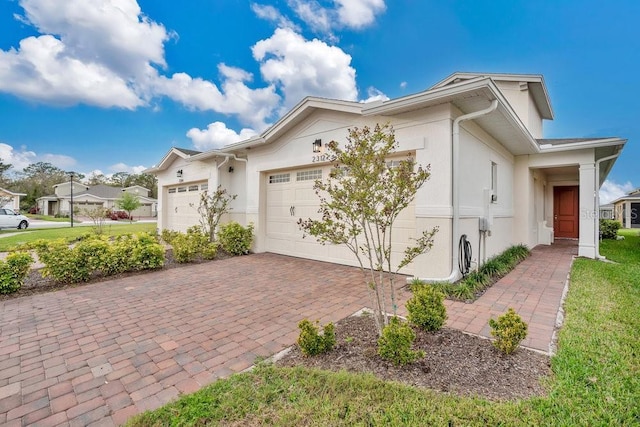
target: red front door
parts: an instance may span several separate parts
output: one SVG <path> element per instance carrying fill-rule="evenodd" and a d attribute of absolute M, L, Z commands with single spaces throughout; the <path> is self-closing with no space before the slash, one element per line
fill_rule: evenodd
<path fill-rule="evenodd" d="M 554 236 L 562 238 L 579 238 L 579 186 L 560 186 L 554 188 Z"/>

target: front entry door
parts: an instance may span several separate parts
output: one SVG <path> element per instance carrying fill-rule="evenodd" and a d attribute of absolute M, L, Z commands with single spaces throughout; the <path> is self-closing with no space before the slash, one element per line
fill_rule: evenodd
<path fill-rule="evenodd" d="M 554 188 L 554 236 L 562 238 L 579 238 L 579 186 L 559 186 Z"/>

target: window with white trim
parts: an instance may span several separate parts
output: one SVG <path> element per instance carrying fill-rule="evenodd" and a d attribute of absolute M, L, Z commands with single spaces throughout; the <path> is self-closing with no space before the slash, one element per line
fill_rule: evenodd
<path fill-rule="evenodd" d="M 194 191 L 198 191 L 199 187 L 198 185 L 191 185 L 188 187 L 188 191 L 190 192 Z"/>
<path fill-rule="evenodd" d="M 178 193 L 182 193 L 187 191 L 187 188 L 185 187 L 178 187 L 177 191 Z"/>
<path fill-rule="evenodd" d="M 296 180 L 299 181 L 304 181 L 322 179 L 322 169 L 317 169 L 319 170 L 301 171 L 296 173 Z"/>
<path fill-rule="evenodd" d="M 288 173 L 281 173 L 283 174 L 278 174 L 270 175 L 269 178 L 269 182 L 270 184 L 279 183 L 285 183 L 290 181 L 290 174 Z"/>
<path fill-rule="evenodd" d="M 176 188 L 169 188 L 168 191 L 169 195 L 170 194 L 176 193 Z"/>

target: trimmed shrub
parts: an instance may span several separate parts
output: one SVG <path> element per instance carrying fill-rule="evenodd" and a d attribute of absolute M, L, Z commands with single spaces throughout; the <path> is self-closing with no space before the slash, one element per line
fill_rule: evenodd
<path fill-rule="evenodd" d="M 618 231 L 622 225 L 619 221 L 606 219 L 600 219 L 600 232 L 602 239 L 616 239 Z"/>
<path fill-rule="evenodd" d="M 147 233 L 141 233 L 137 235 L 120 235 L 111 242 L 104 237 L 96 236 L 82 240 L 72 248 L 62 239 L 51 241 L 38 240 L 34 245 L 39 258 L 45 265 L 42 271 L 42 277 L 50 277 L 58 283 L 74 283 L 88 281 L 95 273 L 107 276 L 130 271 L 160 268 L 164 263 L 164 248 L 158 243 L 156 238 Z"/>
<path fill-rule="evenodd" d="M 251 222 L 246 228 L 236 222 L 231 222 L 220 226 L 218 237 L 221 247 L 227 252 L 233 255 L 243 255 L 249 253 L 253 240 L 253 225 Z"/>
<path fill-rule="evenodd" d="M 430 286 L 422 286 L 414 289 L 414 296 L 407 301 L 406 306 L 408 313 L 408 321 L 426 331 L 435 331 L 441 329 L 444 324 L 447 317 L 446 310 L 444 303 L 444 294 Z"/>
<path fill-rule="evenodd" d="M 501 316 L 499 316 L 497 320 L 489 319 L 489 325 L 491 328 L 491 335 L 497 339 L 493 343 L 497 349 L 506 354 L 511 354 L 517 349 L 520 343 L 527 335 L 528 326 L 516 312 L 513 308 L 509 308 L 507 312 Z"/>
<path fill-rule="evenodd" d="M 162 245 L 159 244 L 156 237 L 144 232 L 133 235 L 130 241 L 131 245 L 131 270 L 143 270 L 160 268 L 164 265 L 165 255 L 165 251 Z"/>
<path fill-rule="evenodd" d="M 316 321 L 315 325 L 305 318 L 297 325 L 301 331 L 299 336 L 297 342 L 302 352 L 305 356 L 313 356 L 330 351 L 334 346 L 336 342 L 335 333 L 335 329 L 333 323 L 329 323 L 324 326 L 322 335 L 319 332 L 319 322 Z"/>
<path fill-rule="evenodd" d="M 55 281 L 61 283 L 74 283 L 83 282 L 89 280 L 91 272 L 88 267 L 85 259 L 78 255 L 80 251 L 70 248 L 64 238 L 52 241 L 46 242 L 37 245 L 36 250 L 38 257 L 44 264 L 41 273 L 43 277 L 50 277 Z"/>
<path fill-rule="evenodd" d="M 161 232 L 160 236 L 162 240 L 168 244 L 171 244 L 173 240 L 176 236 L 180 235 L 181 233 L 177 231 L 167 229 L 163 229 Z"/>
<path fill-rule="evenodd" d="M 394 365 L 399 366 L 409 364 L 420 358 L 424 357 L 424 350 L 415 351 L 411 349 L 416 337 L 415 333 L 407 323 L 402 321 L 397 317 L 392 317 L 388 325 L 383 328 L 382 335 L 378 340 L 378 354 L 384 359 L 391 361 Z"/>
<path fill-rule="evenodd" d="M 218 244 L 214 242 L 210 242 L 208 237 L 199 226 L 189 227 L 186 234 L 177 232 L 174 232 L 169 236 L 173 250 L 173 255 L 176 262 L 181 263 L 187 263 L 196 261 L 202 259 L 210 260 L 216 257 L 218 248 Z"/>
<path fill-rule="evenodd" d="M 8 294 L 18 291 L 21 287 L 29 271 L 30 266 L 33 262 L 31 255 L 25 252 L 16 252 L 8 255 L 5 261 L 0 260 L 0 294 Z"/>

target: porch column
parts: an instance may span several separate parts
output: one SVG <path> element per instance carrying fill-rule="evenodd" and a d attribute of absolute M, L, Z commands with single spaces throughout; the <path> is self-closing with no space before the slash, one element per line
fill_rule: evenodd
<path fill-rule="evenodd" d="M 632 216 L 631 206 L 631 202 L 629 201 L 624 201 L 625 209 L 625 219 L 624 228 L 632 228 L 631 218 Z"/>
<path fill-rule="evenodd" d="M 596 222 L 599 216 L 596 211 L 595 176 L 595 163 L 591 162 L 587 163 L 581 163 L 579 169 L 579 244 L 578 255 L 590 258 L 596 258 L 596 249 L 595 240 Z"/>

